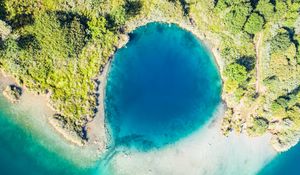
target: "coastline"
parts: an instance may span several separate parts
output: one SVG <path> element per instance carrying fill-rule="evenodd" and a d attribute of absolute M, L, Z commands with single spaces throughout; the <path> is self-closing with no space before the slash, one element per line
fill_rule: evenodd
<path fill-rule="evenodd" d="M 215 62 L 218 68 L 220 73 L 222 73 L 224 65 L 224 63 L 221 57 L 219 50 L 218 41 L 216 41 L 217 39 L 210 35 L 210 33 L 201 31 L 191 24 L 187 19 L 183 19 L 179 21 L 176 21 L 176 19 L 165 18 L 165 17 L 153 15 L 153 16 L 146 18 L 131 21 L 126 25 L 127 29 L 126 32 L 127 35 L 136 29 L 136 28 L 147 25 L 148 23 L 155 22 L 170 24 L 174 24 L 189 32 L 190 32 L 198 38 L 198 39 L 212 55 Z M 122 47 L 127 43 L 121 43 L 121 47 Z M 221 76 L 221 77 L 223 81 L 223 77 Z M 117 47 L 120 48 L 120 46 Z"/>
<path fill-rule="evenodd" d="M 136 151 L 131 151 L 121 152 L 112 159 L 109 166 L 115 174 L 128 174 L 132 175 L 145 174 L 153 175 L 158 174 L 168 174 L 179 175 L 188 173 L 191 174 L 238 174 L 242 172 L 249 175 L 257 173 L 260 169 L 274 158 L 278 154 L 269 144 L 271 136 L 269 135 L 265 135 L 261 137 L 251 138 L 244 134 L 231 133 L 229 137 L 225 137 L 219 130 L 224 113 L 225 105 L 221 104 L 212 118 L 201 128 L 198 131 L 174 144 L 168 146 L 164 148 L 145 153 Z"/>
<path fill-rule="evenodd" d="M 46 110 L 44 110 L 44 115 L 47 116 L 47 120 L 49 124 L 49 126 L 53 127 L 58 133 L 68 141 L 73 144 L 77 145 L 81 145 L 81 141 L 76 138 L 72 136 L 66 131 L 65 132 L 63 128 L 59 127 L 55 120 L 52 120 L 51 117 L 56 113 L 55 109 L 51 107 L 49 101 L 49 97 L 48 95 L 36 94 L 32 92 L 29 92 L 25 86 L 22 86 L 23 94 L 20 99 L 21 100 L 17 103 L 21 103 L 21 105 L 25 104 L 29 106 L 34 106 L 39 103 L 40 104 L 45 107 Z M 10 85 L 13 84 L 18 84 L 17 80 L 12 76 L 7 74 L 2 70 L 0 72 L 0 87 L 1 93 L 3 93 L 5 88 Z M 3 95 L 4 97 L 13 104 L 9 98 L 8 99 L 4 93 Z"/>
<path fill-rule="evenodd" d="M 55 133 L 69 144 L 83 149 L 87 149 L 92 152 L 97 153 L 97 157 L 101 155 L 106 149 L 106 134 L 104 124 L 102 127 L 101 124 L 104 119 L 104 112 L 100 102 L 99 108 L 98 106 L 100 112 L 98 112 L 96 117 L 92 120 L 88 122 L 87 126 L 90 128 L 88 133 L 90 138 L 89 141 L 84 142 L 79 136 L 77 136 L 75 132 L 67 129 L 63 128 L 59 120 L 53 118 L 53 115 L 57 113 L 57 112 L 51 105 L 49 101 L 50 96 L 46 94 L 38 94 L 30 91 L 24 86 L 22 86 L 23 93 L 20 99 L 17 103 L 13 103 L 3 94 L 7 101 L 17 110 L 26 110 L 30 108 L 34 108 L 36 106 L 40 106 L 39 110 L 41 111 L 35 113 L 37 114 L 42 112 L 43 116 L 34 116 L 40 118 L 37 120 L 44 120 L 47 124 L 47 129 L 53 129 Z M 17 80 L 12 76 L 7 74 L 0 69 L 0 90 L 2 94 L 6 87 L 12 84 L 18 85 Z M 103 79 L 107 75 L 104 72 L 103 77 L 102 75 L 98 76 Z M 101 91 L 101 96 L 103 96 L 102 93 Z"/>
<path fill-rule="evenodd" d="M 97 99 L 99 102 L 99 106 L 97 106 L 98 112 L 96 113 L 94 118 L 87 122 L 86 126 L 87 130 L 87 134 L 89 138 L 89 141 L 85 143 L 81 138 L 75 135 L 70 131 L 62 128 L 58 121 L 56 121 L 50 117 L 47 118 L 50 127 L 53 127 L 56 132 L 68 142 L 80 147 L 88 147 L 88 149 L 95 150 L 97 155 L 100 156 L 107 150 L 107 146 L 110 140 L 110 134 L 108 126 L 106 126 L 104 110 L 104 104 L 105 90 L 107 74 L 109 70 L 110 66 L 110 62 L 113 57 L 114 53 L 111 54 L 109 61 L 104 68 L 103 71 L 98 74 L 96 80 L 100 82 L 96 90 L 99 95 Z M 158 15 L 152 14 L 152 16 L 140 19 L 135 19 L 128 22 L 127 27 L 126 33 L 119 36 L 119 41 L 116 49 L 123 47 L 129 40 L 128 33 L 132 32 L 135 29 L 148 23 L 153 22 L 169 23 L 175 24 L 184 29 L 190 32 L 198 38 L 203 44 L 211 54 L 218 68 L 222 81 L 225 82 L 222 74 L 224 63 L 220 55 L 218 43 L 217 39 L 208 32 L 203 32 L 192 25 L 192 23 L 187 19 L 182 19 L 178 20 L 160 16 Z M 23 88 L 28 99 L 40 97 L 44 98 L 45 105 L 47 105 L 51 112 L 44 114 L 51 117 L 56 111 L 51 106 L 49 99 L 49 95 L 38 95 L 31 92 L 27 92 L 26 86 L 21 88 Z M 10 76 L 8 83 L 16 83 L 16 80 Z M 224 98 L 222 92 L 222 99 L 225 104 L 226 102 Z M 221 127 L 219 127 L 219 131 L 221 134 Z M 2 78 L 0 75 L 0 84 Z"/>

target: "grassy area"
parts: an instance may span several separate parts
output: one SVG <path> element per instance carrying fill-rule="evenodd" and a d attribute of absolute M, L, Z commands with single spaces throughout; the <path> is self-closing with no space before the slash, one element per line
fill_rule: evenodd
<path fill-rule="evenodd" d="M 267 0 L 207 0 L 115 0 L 105 1 L 91 0 L 87 1 L 47 0 L 0 0 L 0 30 L 1 34 L 0 67 L 18 78 L 21 84 L 26 85 L 29 89 L 42 93 L 51 93 L 52 106 L 59 111 L 60 115 L 80 133 L 86 119 L 95 115 L 96 97 L 94 79 L 116 49 L 122 35 L 146 21 L 159 20 L 189 25 L 196 31 L 203 34 L 210 43 L 219 50 L 222 58 L 221 72 L 224 83 L 223 99 L 227 102 L 228 109 L 224 121 L 222 130 L 227 134 L 233 130 L 240 132 L 245 128 L 250 135 L 256 136 L 269 132 L 273 134 L 273 143 L 281 145 L 292 145 L 300 130 L 299 112 L 300 106 L 299 90 L 300 82 L 300 55 L 299 51 L 300 31 L 300 20 L 298 12 L 300 8 L 300 2 L 291 0 L 282 1 L 276 0 L 271 1 Z"/>

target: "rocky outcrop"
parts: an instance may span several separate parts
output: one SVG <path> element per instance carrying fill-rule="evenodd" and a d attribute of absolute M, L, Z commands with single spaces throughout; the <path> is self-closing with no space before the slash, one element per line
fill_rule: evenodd
<path fill-rule="evenodd" d="M 3 92 L 3 95 L 9 100 L 13 103 L 15 103 L 19 102 L 21 97 L 23 93 L 23 89 L 20 87 L 14 84 L 10 84 L 12 85 L 8 85 Z"/>

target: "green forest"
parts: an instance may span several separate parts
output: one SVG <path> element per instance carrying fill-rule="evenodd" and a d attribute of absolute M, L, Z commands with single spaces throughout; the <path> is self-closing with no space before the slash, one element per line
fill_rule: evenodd
<path fill-rule="evenodd" d="M 76 0 L 0 0 L 0 30 L 1 34 L 0 53 L 0 69 L 12 75 L 18 79 L 18 83 L 37 93 L 44 94 L 51 94 L 51 104 L 58 112 L 62 119 L 76 130 L 80 136 L 87 119 L 95 115 L 98 95 L 95 90 L 97 86 L 97 77 L 119 46 L 122 38 L 135 28 L 148 22 L 157 21 L 171 23 L 175 23 L 201 35 L 203 40 L 207 42 L 209 47 L 217 49 L 221 60 L 217 60 L 223 81 L 223 90 L 222 97 L 228 108 L 222 124 L 222 130 L 225 136 L 232 131 L 241 132 L 245 131 L 252 136 L 258 136 L 268 132 L 272 134 L 272 142 L 275 147 L 283 151 L 298 142 L 300 135 L 300 22 L 299 14 L 300 6 L 300 0 L 88 0 L 84 1 Z"/>

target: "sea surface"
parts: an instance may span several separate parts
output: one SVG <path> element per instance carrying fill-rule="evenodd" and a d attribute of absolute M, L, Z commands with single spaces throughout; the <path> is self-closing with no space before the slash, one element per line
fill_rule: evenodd
<path fill-rule="evenodd" d="M 113 137 L 110 157 L 118 153 L 113 150 L 122 147 L 124 151 L 134 149 L 142 152 L 150 152 L 179 142 L 183 138 L 200 129 L 211 117 L 220 101 L 221 82 L 217 68 L 208 50 L 190 33 L 176 26 L 158 23 L 153 23 L 143 27 L 139 28 L 132 33 L 130 42 L 117 52 L 111 66 L 107 84 L 105 105 L 108 125 L 110 126 Z M 73 146 L 67 143 L 45 124 L 44 119 L 38 119 L 43 115 L 39 111 L 41 107 L 36 106 L 29 110 L 20 108 L 16 105 L 12 105 L 0 94 L 0 174 L 9 175 L 115 175 L 108 168 L 104 167 L 103 160 L 96 162 L 91 161 Z M 278 156 L 265 167 L 259 174 L 265 175 L 300 174 L 300 144 L 289 151 Z M 233 161 L 232 166 L 236 166 Z"/>
<path fill-rule="evenodd" d="M 280 154 L 262 169 L 259 173 L 259 175 L 299 175 L 300 173 L 300 144 L 298 143 L 297 145 L 292 148 L 288 151 Z"/>

